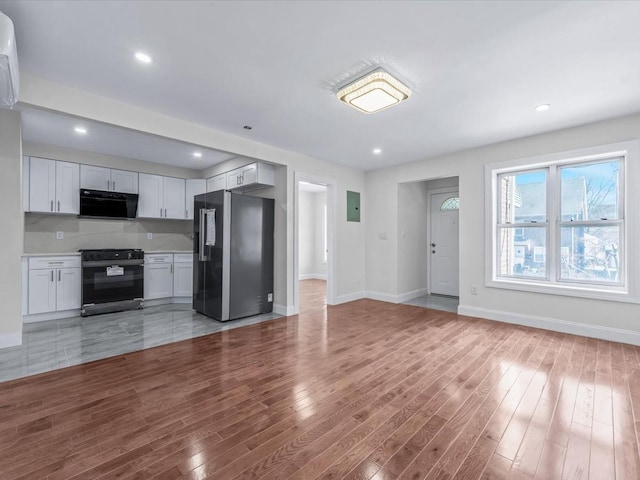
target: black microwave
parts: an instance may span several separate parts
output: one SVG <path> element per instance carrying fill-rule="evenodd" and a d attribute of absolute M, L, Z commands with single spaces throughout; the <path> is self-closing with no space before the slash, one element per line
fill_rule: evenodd
<path fill-rule="evenodd" d="M 96 190 L 80 189 L 80 217 L 94 217 L 120 219 L 136 219 L 138 203 L 138 194 L 134 194 Z"/>

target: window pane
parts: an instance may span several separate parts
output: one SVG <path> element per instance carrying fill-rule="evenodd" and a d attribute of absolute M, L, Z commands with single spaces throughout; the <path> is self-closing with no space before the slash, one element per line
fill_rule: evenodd
<path fill-rule="evenodd" d="M 547 171 L 537 171 L 503 175 L 499 176 L 499 203 L 498 222 L 502 224 L 538 222 L 546 222 L 546 185 Z"/>
<path fill-rule="evenodd" d="M 561 279 L 566 280 L 577 280 L 598 283 L 617 283 L 619 279 L 619 263 L 621 259 L 619 253 L 620 235 L 619 226 L 569 226 L 561 228 Z"/>
<path fill-rule="evenodd" d="M 451 210 L 458 210 L 459 208 L 459 198 L 457 197 L 451 197 L 447 199 L 441 204 L 440 210 L 442 211 Z"/>
<path fill-rule="evenodd" d="M 562 221 L 578 220 L 609 219 L 618 219 L 618 192 L 620 180 L 620 160 L 615 160 L 592 164 L 571 166 L 561 168 L 561 203 Z"/>
<path fill-rule="evenodd" d="M 533 227 L 517 228 L 501 227 L 498 231 L 498 239 L 499 243 L 498 250 L 499 259 L 498 272 L 499 276 L 521 276 L 543 278 L 547 276 L 546 233 L 546 227 Z"/>

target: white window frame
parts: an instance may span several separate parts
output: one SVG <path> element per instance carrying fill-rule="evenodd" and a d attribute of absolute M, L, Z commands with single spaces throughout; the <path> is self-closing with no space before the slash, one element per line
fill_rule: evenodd
<path fill-rule="evenodd" d="M 640 184 L 640 142 L 637 140 L 519 159 L 485 165 L 485 286 L 496 288 L 625 302 L 640 303 L 640 247 L 632 251 L 629 245 L 640 245 L 640 210 L 637 206 L 640 201 L 640 192 L 627 186 Z M 622 181 L 619 185 L 619 220 L 609 222 L 621 225 L 619 283 L 598 284 L 574 280 L 560 279 L 559 271 L 561 259 L 560 228 L 567 222 L 560 222 L 560 183 L 555 174 L 562 166 L 601 161 L 622 156 L 621 169 Z M 498 232 L 498 177 L 506 173 L 515 173 L 548 168 L 547 178 L 547 276 L 543 278 L 515 276 L 503 277 L 498 275 L 498 254 L 497 250 Z"/>

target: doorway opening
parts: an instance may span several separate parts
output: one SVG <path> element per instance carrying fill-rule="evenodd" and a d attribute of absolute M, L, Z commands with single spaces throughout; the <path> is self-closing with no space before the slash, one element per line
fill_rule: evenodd
<path fill-rule="evenodd" d="M 294 297 L 296 312 L 302 313 L 313 310 L 324 309 L 326 305 L 333 303 L 332 289 L 333 285 L 333 250 L 330 246 L 333 239 L 333 224 L 334 187 L 332 181 L 296 173 L 295 190 L 295 215 L 296 227 L 294 287 Z"/>
<path fill-rule="evenodd" d="M 398 214 L 399 270 L 398 284 L 399 302 L 434 309 L 456 312 L 459 302 L 459 213 L 458 177 L 444 178 L 399 184 Z"/>

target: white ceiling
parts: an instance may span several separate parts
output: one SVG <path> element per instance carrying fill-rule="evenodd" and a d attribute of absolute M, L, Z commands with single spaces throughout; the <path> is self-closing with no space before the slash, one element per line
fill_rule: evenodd
<path fill-rule="evenodd" d="M 640 2 L 588 1 L 549 2 L 533 1 L 421 1 L 354 1 L 158 2 L 136 1 L 0 1 L 0 8 L 15 21 L 21 71 L 199 124 L 326 160 L 367 170 L 408 162 L 439 154 L 640 111 Z M 397 73 L 415 90 L 410 100 L 375 115 L 365 115 L 340 103 L 334 96 L 338 86 L 377 64 Z M 149 67 L 133 61 L 134 50 L 146 50 L 155 60 Z M 535 105 L 551 102 L 553 108 L 543 113 L 534 112 Z M 374 146 L 384 149 L 382 155 L 372 155 Z"/>
<path fill-rule="evenodd" d="M 204 148 L 165 138 L 60 114 L 29 107 L 19 106 L 22 116 L 22 136 L 25 141 L 75 149 L 140 160 L 201 170 L 236 156 L 226 152 Z M 75 133 L 75 127 L 85 128 L 88 132 L 82 135 Z M 203 155 L 199 158 L 192 156 L 196 151 Z"/>
<path fill-rule="evenodd" d="M 298 182 L 299 190 L 300 191 L 312 193 L 316 193 L 325 192 L 327 187 L 324 185 L 305 182 Z"/>

